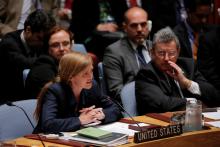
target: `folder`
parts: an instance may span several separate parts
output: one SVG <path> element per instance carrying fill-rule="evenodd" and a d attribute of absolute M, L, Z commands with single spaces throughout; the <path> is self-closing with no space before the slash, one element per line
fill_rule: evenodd
<path fill-rule="evenodd" d="M 112 132 L 111 132 L 97 128 L 93 127 L 89 127 L 87 128 L 81 129 L 77 131 L 76 131 L 78 135 L 79 135 L 95 139 L 101 139 L 112 136 Z"/>

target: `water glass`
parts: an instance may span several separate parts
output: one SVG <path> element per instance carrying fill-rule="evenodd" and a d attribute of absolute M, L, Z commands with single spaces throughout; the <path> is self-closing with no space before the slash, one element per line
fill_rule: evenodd
<path fill-rule="evenodd" d="M 185 120 L 184 129 L 183 127 L 184 131 L 184 132 L 200 130 L 202 129 L 202 102 L 199 100 L 190 100 L 186 102 L 186 109 Z"/>

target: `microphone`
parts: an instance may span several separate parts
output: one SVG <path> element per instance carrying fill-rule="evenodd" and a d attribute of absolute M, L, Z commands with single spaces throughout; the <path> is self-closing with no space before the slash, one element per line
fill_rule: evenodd
<path fill-rule="evenodd" d="M 141 132 L 143 131 L 143 130 L 139 124 L 138 125 L 137 121 L 135 121 L 133 117 L 129 114 L 119 102 L 110 98 L 109 96 L 105 96 L 105 100 L 106 99 L 112 102 L 118 106 L 122 112 L 126 113 L 131 120 L 135 123 Z"/>
<path fill-rule="evenodd" d="M 22 109 L 22 111 L 25 115 L 32 127 L 34 130 L 34 126 L 26 112 L 23 108 L 17 105 L 16 105 L 9 101 L 8 102 L 7 100 L 6 105 L 11 106 L 13 106 L 19 108 L 21 111 Z M 38 133 L 37 135 L 43 146 L 44 147 L 46 147 L 45 144 L 44 144 L 42 139 L 40 135 Z"/>

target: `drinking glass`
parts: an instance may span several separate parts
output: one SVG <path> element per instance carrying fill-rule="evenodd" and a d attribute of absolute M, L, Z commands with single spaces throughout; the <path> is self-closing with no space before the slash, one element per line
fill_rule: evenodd
<path fill-rule="evenodd" d="M 202 128 L 202 102 L 199 100 L 190 100 L 186 102 L 186 110 L 185 119 L 184 130 L 185 132 L 192 131 L 201 130 Z"/>

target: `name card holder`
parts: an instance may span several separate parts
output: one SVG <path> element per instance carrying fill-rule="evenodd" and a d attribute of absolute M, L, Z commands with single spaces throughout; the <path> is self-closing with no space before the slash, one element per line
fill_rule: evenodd
<path fill-rule="evenodd" d="M 135 143 L 139 143 L 153 140 L 164 138 L 175 136 L 179 135 L 183 133 L 182 129 L 182 125 L 180 124 L 176 125 L 171 125 L 163 127 L 155 128 L 150 128 L 145 131 L 137 132 L 134 134 L 134 141 Z"/>

